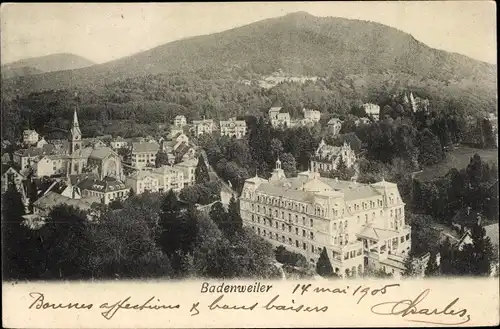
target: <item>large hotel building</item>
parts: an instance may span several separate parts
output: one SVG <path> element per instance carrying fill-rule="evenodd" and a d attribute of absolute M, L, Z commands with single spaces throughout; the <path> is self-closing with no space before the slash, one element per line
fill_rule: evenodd
<path fill-rule="evenodd" d="M 396 184 L 384 181 L 373 184 L 363 184 L 355 182 L 321 177 L 318 173 L 310 171 L 299 173 L 297 177 L 286 178 L 279 159 L 269 181 L 256 176 L 246 180 L 240 199 L 241 215 L 245 226 L 251 226 L 256 233 L 265 238 L 276 246 L 283 245 L 289 250 L 302 254 L 312 263 L 316 263 L 323 247 L 326 247 L 330 261 L 335 272 L 342 277 L 356 276 L 370 270 L 382 270 L 397 277 L 404 271 L 404 259 L 410 248 L 410 226 L 406 225 L 404 206 Z"/>

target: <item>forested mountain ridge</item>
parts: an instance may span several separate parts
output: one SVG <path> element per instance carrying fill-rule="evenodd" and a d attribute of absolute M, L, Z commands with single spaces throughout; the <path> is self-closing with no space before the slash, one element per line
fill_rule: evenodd
<path fill-rule="evenodd" d="M 23 59 L 2 65 L 2 78 L 22 77 L 32 75 L 50 72 L 77 69 L 87 67 L 93 65 L 94 63 L 80 56 L 67 53 L 59 53 L 50 55 Z"/>
<path fill-rule="evenodd" d="M 50 73 L 24 78 L 13 78 L 6 82 L 9 86 L 21 90 L 37 91 L 49 89 L 62 89 L 71 86 L 92 86 L 134 76 L 178 72 L 193 72 L 201 69 L 218 70 L 225 68 L 238 67 L 244 71 L 260 74 L 268 74 L 280 69 L 287 73 L 298 75 L 333 76 L 349 74 L 358 74 L 367 77 L 373 74 L 381 74 L 389 72 L 396 74 L 407 74 L 424 79 L 432 79 L 444 85 L 451 84 L 461 84 L 465 80 L 492 91 L 496 89 L 496 66 L 456 54 L 430 48 L 406 33 L 378 23 L 330 17 L 316 17 L 303 12 L 299 12 L 281 17 L 268 19 L 215 34 L 198 36 L 172 42 L 131 56 L 106 63 L 76 70 Z"/>

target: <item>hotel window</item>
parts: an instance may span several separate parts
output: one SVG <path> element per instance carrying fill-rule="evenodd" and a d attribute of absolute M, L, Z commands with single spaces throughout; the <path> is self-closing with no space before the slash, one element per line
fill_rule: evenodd
<path fill-rule="evenodd" d="M 278 228 L 278 224 L 279 226 L 278 222 L 275 222 L 275 226 L 277 230 Z"/>
<path fill-rule="evenodd" d="M 282 235 L 282 242 L 285 243 L 285 236 Z"/>
<path fill-rule="evenodd" d="M 290 238 L 289 237 L 288 241 L 291 246 L 292 243 L 292 239 Z"/>
<path fill-rule="evenodd" d="M 290 212 L 288 215 L 288 219 L 291 223 L 291 215 Z"/>
<path fill-rule="evenodd" d="M 258 204 L 257 208 L 257 212 L 260 213 L 260 207 Z"/>
<path fill-rule="evenodd" d="M 313 240 L 314 238 L 314 233 L 312 232 L 310 232 L 310 239 Z"/>
<path fill-rule="evenodd" d="M 285 224 L 282 224 L 282 229 L 284 232 L 285 228 Z"/>
<path fill-rule="evenodd" d="M 302 233 L 303 237 L 307 236 L 306 235 L 306 232 L 303 228 Z"/>
<path fill-rule="evenodd" d="M 278 240 L 279 238 L 277 233 L 275 233 L 275 239 Z"/>
<path fill-rule="evenodd" d="M 390 213 L 390 217 L 393 217 L 393 211 L 391 208 Z"/>
<path fill-rule="evenodd" d="M 266 237 L 266 230 L 263 230 L 263 236 Z"/>
<path fill-rule="evenodd" d="M 303 243 L 303 249 L 306 250 L 307 250 L 307 246 L 306 243 Z"/>
<path fill-rule="evenodd" d="M 373 212 L 372 215 L 372 219 L 376 218 L 375 217 L 375 212 Z"/>
<path fill-rule="evenodd" d="M 281 218 L 284 219 L 284 213 L 282 210 L 281 214 Z"/>
<path fill-rule="evenodd" d="M 348 221 L 345 221 L 345 224 L 344 226 L 347 230 L 348 225 Z"/>
<path fill-rule="evenodd" d="M 381 209 L 380 214 L 380 216 L 383 216 L 383 211 Z"/>
<path fill-rule="evenodd" d="M 306 226 L 306 220 L 304 216 L 303 215 L 302 220 L 303 226 Z"/>
<path fill-rule="evenodd" d="M 365 214 L 365 223 L 369 222 L 368 221 L 368 214 Z"/>
<path fill-rule="evenodd" d="M 291 234 L 292 229 L 291 225 L 288 225 L 288 230 Z"/>
<path fill-rule="evenodd" d="M 337 225 L 335 222 L 333 225 L 333 230 L 337 230 Z"/>
<path fill-rule="evenodd" d="M 295 234 L 298 235 L 299 235 L 299 229 L 297 228 L 295 228 Z"/>
<path fill-rule="evenodd" d="M 295 215 L 295 223 L 298 224 L 298 215 Z"/>
<path fill-rule="evenodd" d="M 260 236 L 261 230 L 260 228 L 257 228 L 258 233 Z"/>
<path fill-rule="evenodd" d="M 310 222 L 310 226 L 313 227 L 313 220 L 311 217 Z"/>
<path fill-rule="evenodd" d="M 297 239 L 295 242 L 295 245 L 298 249 L 299 247 L 299 242 Z"/>
<path fill-rule="evenodd" d="M 407 242 L 410 238 L 410 234 L 407 234 L 406 236 L 406 240 Z"/>
<path fill-rule="evenodd" d="M 311 251 L 313 254 L 315 250 L 314 245 L 311 245 Z"/>
<path fill-rule="evenodd" d="M 404 241 L 404 237 L 403 235 L 400 239 L 400 242 L 403 243 Z"/>

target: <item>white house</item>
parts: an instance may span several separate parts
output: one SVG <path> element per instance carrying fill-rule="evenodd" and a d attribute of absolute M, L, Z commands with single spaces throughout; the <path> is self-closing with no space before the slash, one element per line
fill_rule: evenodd
<path fill-rule="evenodd" d="M 173 167 L 169 166 L 162 166 L 151 171 L 151 174 L 157 177 L 159 184 L 158 188 L 159 192 L 165 192 L 171 189 L 177 192 L 181 190 L 184 186 L 184 171 L 178 168 Z"/>
<path fill-rule="evenodd" d="M 374 117 L 372 118 L 376 121 L 380 120 L 379 119 L 380 109 L 380 106 L 375 104 L 368 103 L 364 103 L 366 104 L 363 104 L 363 107 L 368 116 Z"/>
<path fill-rule="evenodd" d="M 154 175 L 148 171 L 137 171 L 126 177 L 125 184 L 130 190 L 130 188 L 137 194 L 141 194 L 146 191 L 154 192 L 158 192 L 160 184 L 159 185 L 158 177 Z"/>
<path fill-rule="evenodd" d="M 229 120 L 225 121 L 220 121 L 220 132 L 222 136 L 226 136 L 233 137 L 239 139 L 245 136 L 247 130 L 247 126 L 245 120 L 237 120 L 234 118 L 230 118 Z"/>
<path fill-rule="evenodd" d="M 177 115 L 174 119 L 174 126 L 178 127 L 182 127 L 187 124 L 187 121 L 185 116 L 181 115 Z"/>
<path fill-rule="evenodd" d="M 24 130 L 23 133 L 23 144 L 27 146 L 30 146 L 36 144 L 39 140 L 39 134 L 34 130 Z"/>
<path fill-rule="evenodd" d="M 148 165 L 155 166 L 156 156 L 160 148 L 159 144 L 155 142 L 151 143 L 152 142 L 133 142 L 131 150 L 131 162 L 132 166 L 138 168 L 142 168 Z"/>
<path fill-rule="evenodd" d="M 319 122 L 321 117 L 321 112 L 317 110 L 311 110 L 303 108 L 304 119 L 309 120 L 313 122 Z"/>
<path fill-rule="evenodd" d="M 183 172 L 184 186 L 184 187 L 189 186 L 191 186 L 195 184 L 195 170 L 198 163 L 198 159 L 194 158 L 196 159 L 192 159 L 175 164 L 173 167 L 182 171 Z"/>
<path fill-rule="evenodd" d="M 339 134 L 342 127 L 342 123 L 344 123 L 338 118 L 333 118 L 328 121 L 327 125 L 330 131 L 334 136 Z"/>
<path fill-rule="evenodd" d="M 311 162 L 313 172 L 331 171 L 337 169 L 341 156 L 348 169 L 351 168 L 354 164 L 356 160 L 356 156 L 354 150 L 351 149 L 350 145 L 346 142 L 341 146 L 336 146 L 328 145 L 322 140 L 319 145 L 315 153 L 315 157 Z"/>
<path fill-rule="evenodd" d="M 196 137 L 197 136 L 199 136 L 203 134 L 210 134 L 213 132 L 214 128 L 214 123 L 212 119 L 206 119 L 202 120 L 194 120 L 193 123 Z"/>

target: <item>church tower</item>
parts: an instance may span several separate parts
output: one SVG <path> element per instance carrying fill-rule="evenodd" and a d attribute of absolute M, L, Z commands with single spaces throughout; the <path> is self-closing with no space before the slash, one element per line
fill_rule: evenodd
<path fill-rule="evenodd" d="M 70 131 L 69 142 L 69 162 L 67 168 L 67 175 L 72 174 L 77 174 L 81 173 L 82 167 L 80 160 L 76 152 L 81 149 L 82 143 L 82 138 L 77 115 L 77 108 L 75 107 L 73 118 L 73 120 Z"/>
<path fill-rule="evenodd" d="M 80 149 L 81 149 L 81 142 L 82 144 L 81 137 L 81 133 L 78 120 L 76 107 L 75 107 L 72 125 L 70 131 L 70 148 L 69 153 L 72 154 L 76 151 Z"/>

